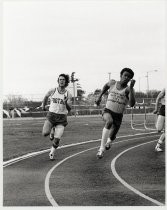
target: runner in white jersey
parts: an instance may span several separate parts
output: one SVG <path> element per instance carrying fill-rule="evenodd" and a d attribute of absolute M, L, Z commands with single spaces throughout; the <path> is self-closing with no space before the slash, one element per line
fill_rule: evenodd
<path fill-rule="evenodd" d="M 53 89 L 49 90 L 47 94 L 45 95 L 42 106 L 44 111 L 48 100 L 49 98 L 50 100 L 50 105 L 43 128 L 42 132 L 43 136 L 47 136 L 52 132 L 53 136 L 54 137 L 49 139 L 53 140 L 53 142 L 50 153 L 49 154 L 50 159 L 53 160 L 54 158 L 54 154 L 56 149 L 59 145 L 60 140 L 63 134 L 65 126 L 68 124 L 67 121 L 67 115 L 71 108 L 70 106 L 71 104 L 71 100 L 72 96 L 66 88 L 68 86 L 69 82 L 69 76 L 65 74 L 60 74 L 58 78 L 58 82 L 59 86 Z"/>
<path fill-rule="evenodd" d="M 106 105 L 103 111 L 103 119 L 105 123 L 105 125 L 103 129 L 102 134 L 101 144 L 97 154 L 97 158 L 102 158 L 104 154 L 105 148 L 106 150 L 110 149 L 111 144 L 112 142 L 116 137 L 117 132 L 118 132 L 122 122 L 123 114 L 127 104 L 129 104 L 132 108 L 135 104 L 135 93 L 133 88 L 136 80 L 132 80 L 134 73 L 131 69 L 127 68 L 124 68 L 120 73 L 120 81 L 111 80 L 107 83 L 104 86 L 101 92 L 101 93 L 95 103 L 98 105 L 100 104 L 102 96 L 108 89 L 109 91 L 107 100 Z M 128 82 L 130 82 L 131 79 L 131 81 L 130 86 L 127 86 Z"/>
<path fill-rule="evenodd" d="M 158 94 L 155 105 L 155 109 L 153 113 L 156 114 L 158 113 L 158 117 L 157 119 L 156 126 L 157 130 L 159 133 L 163 131 L 165 128 L 165 88 Z M 157 145 L 156 143 L 155 151 L 157 152 L 161 152 L 163 151 L 162 146 L 163 142 L 164 144 L 165 138 L 165 132 L 163 132 L 158 140 Z M 159 111 L 159 113 L 158 110 L 159 102 L 161 105 Z"/>

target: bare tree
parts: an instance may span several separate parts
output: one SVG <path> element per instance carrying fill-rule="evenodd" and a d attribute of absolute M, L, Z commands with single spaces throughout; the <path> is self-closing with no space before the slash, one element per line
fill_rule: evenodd
<path fill-rule="evenodd" d="M 20 107 L 24 106 L 26 101 L 28 100 L 24 98 L 20 95 L 8 95 L 6 100 L 4 100 L 3 105 L 4 108 L 7 109 L 18 107 Z"/>

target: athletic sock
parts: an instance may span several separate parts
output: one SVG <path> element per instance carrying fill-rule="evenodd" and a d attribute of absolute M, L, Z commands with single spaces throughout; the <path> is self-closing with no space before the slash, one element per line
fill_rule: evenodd
<path fill-rule="evenodd" d="M 105 149 L 105 144 L 107 140 L 107 139 L 109 136 L 109 132 L 110 130 L 105 128 L 104 126 L 102 133 L 102 137 L 101 141 L 100 150 L 104 151 Z"/>
<path fill-rule="evenodd" d="M 156 147 L 161 147 L 161 144 L 159 143 L 157 143 Z"/>
<path fill-rule="evenodd" d="M 112 141 L 109 137 L 107 140 L 107 143 L 111 143 Z"/>
<path fill-rule="evenodd" d="M 158 141 L 158 142 L 160 145 L 164 142 L 165 138 L 165 133 L 162 133 Z"/>
<path fill-rule="evenodd" d="M 53 154 L 54 154 L 56 150 L 52 145 L 50 152 Z"/>
<path fill-rule="evenodd" d="M 55 130 L 54 126 L 51 130 L 50 134 L 53 135 L 54 135 Z"/>

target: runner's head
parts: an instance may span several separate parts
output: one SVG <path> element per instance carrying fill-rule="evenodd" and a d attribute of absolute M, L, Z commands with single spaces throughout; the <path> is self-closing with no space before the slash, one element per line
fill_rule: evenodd
<path fill-rule="evenodd" d="M 134 74 L 134 72 L 129 68 L 125 68 L 121 70 L 120 75 L 120 81 L 122 84 L 123 85 L 127 85 L 129 81 L 133 78 Z"/>
<path fill-rule="evenodd" d="M 130 79 L 132 79 L 134 75 L 134 72 L 129 68 L 123 68 L 120 73 L 120 77 L 121 76 L 125 73 L 123 72 L 128 72 L 129 74 Z"/>
<path fill-rule="evenodd" d="M 70 75 L 64 74 L 60 74 L 58 78 L 58 82 L 59 86 L 63 87 L 67 87 L 70 81 L 69 76 Z"/>

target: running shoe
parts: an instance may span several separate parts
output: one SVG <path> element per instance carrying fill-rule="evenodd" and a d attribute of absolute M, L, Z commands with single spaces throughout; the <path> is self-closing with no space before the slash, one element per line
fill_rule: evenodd
<path fill-rule="evenodd" d="M 49 155 L 50 160 L 54 160 L 54 153 L 50 152 Z"/>
<path fill-rule="evenodd" d="M 111 142 L 107 142 L 105 146 L 105 149 L 108 150 L 111 148 Z"/>
<path fill-rule="evenodd" d="M 50 136 L 49 137 L 52 142 L 54 138 L 54 133 L 50 133 Z"/>
<path fill-rule="evenodd" d="M 99 159 L 103 158 L 104 154 L 104 151 L 100 150 L 99 149 L 96 155 L 97 158 Z"/>
<path fill-rule="evenodd" d="M 156 145 L 155 150 L 157 152 L 163 152 L 163 149 L 158 145 Z"/>

